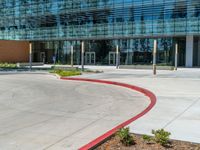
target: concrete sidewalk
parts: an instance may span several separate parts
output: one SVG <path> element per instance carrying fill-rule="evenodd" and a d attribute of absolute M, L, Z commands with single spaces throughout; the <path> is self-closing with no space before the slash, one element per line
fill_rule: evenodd
<path fill-rule="evenodd" d="M 175 139 L 188 141 L 200 143 L 200 133 L 199 129 L 200 125 L 200 69 L 180 69 L 177 71 L 158 71 L 158 75 L 153 76 L 151 70 L 133 70 L 121 69 L 117 70 L 113 68 L 105 69 L 103 74 L 84 75 L 81 77 L 89 78 L 109 80 L 122 82 L 139 86 L 151 90 L 157 97 L 157 103 L 153 110 L 143 117 L 130 125 L 131 131 L 135 133 L 146 134 L 150 134 L 152 129 L 164 128 L 172 133 L 171 137 Z M 98 69 L 98 67 L 91 67 L 94 69 Z"/>

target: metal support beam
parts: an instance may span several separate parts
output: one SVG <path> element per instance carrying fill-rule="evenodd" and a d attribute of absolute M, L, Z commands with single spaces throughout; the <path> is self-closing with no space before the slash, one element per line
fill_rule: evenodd
<path fill-rule="evenodd" d="M 156 63 L 157 49 L 157 40 L 154 40 L 154 44 L 153 57 L 153 73 L 155 76 L 157 72 L 156 71 Z"/>
<path fill-rule="evenodd" d="M 71 67 L 73 68 L 74 63 L 73 62 L 73 56 L 74 50 L 73 49 L 73 45 L 71 45 Z"/>
<path fill-rule="evenodd" d="M 29 42 L 29 66 L 30 72 L 32 69 L 32 44 L 33 43 Z"/>
<path fill-rule="evenodd" d="M 81 45 L 81 68 L 83 72 L 84 70 L 84 42 L 82 42 Z"/>
<path fill-rule="evenodd" d="M 116 69 L 119 69 L 119 46 L 117 44 L 116 49 Z"/>
<path fill-rule="evenodd" d="M 178 43 L 176 43 L 175 46 L 175 66 L 174 70 L 177 70 L 178 66 Z"/>

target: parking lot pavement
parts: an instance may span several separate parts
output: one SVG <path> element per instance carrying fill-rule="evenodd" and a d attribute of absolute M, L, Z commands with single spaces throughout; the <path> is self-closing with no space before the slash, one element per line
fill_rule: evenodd
<path fill-rule="evenodd" d="M 200 123 L 200 68 L 182 68 L 177 71 L 172 71 L 162 70 L 158 71 L 156 76 L 152 75 L 152 70 L 141 70 L 121 69 L 117 70 L 113 68 L 108 69 L 104 69 L 104 74 L 86 74 L 81 77 L 88 78 L 101 79 L 113 81 L 118 81 L 135 85 L 148 89 L 154 93 L 157 97 L 157 103 L 153 110 L 143 117 L 130 125 L 131 131 L 135 133 L 146 134 L 150 134 L 152 129 L 164 128 L 172 133 L 172 138 L 175 139 L 196 142 L 200 143 L 200 133 L 199 131 Z M 98 67 L 93 67 L 93 68 L 98 69 Z"/>
<path fill-rule="evenodd" d="M 120 87 L 115 86 L 83 82 L 58 80 L 53 76 L 46 73 L 15 73 L 6 73 L 0 74 L 0 150 L 38 150 L 42 149 L 63 150 L 69 149 L 72 150 L 84 145 L 124 121 L 139 113 L 146 108 L 149 103 L 147 97 L 137 92 Z"/>

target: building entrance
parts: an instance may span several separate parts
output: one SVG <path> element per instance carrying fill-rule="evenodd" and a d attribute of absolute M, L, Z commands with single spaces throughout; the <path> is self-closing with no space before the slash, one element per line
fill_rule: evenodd
<path fill-rule="evenodd" d="M 116 65 L 116 52 L 109 52 L 109 65 Z"/>
<path fill-rule="evenodd" d="M 40 52 L 40 62 L 45 63 L 45 59 L 46 57 L 45 52 Z"/>
<path fill-rule="evenodd" d="M 96 63 L 96 53 L 94 52 L 86 52 L 85 55 L 85 64 L 88 65 L 95 65 Z"/>
<path fill-rule="evenodd" d="M 193 66 L 196 67 L 200 67 L 200 37 L 194 37 L 194 41 L 193 54 Z"/>

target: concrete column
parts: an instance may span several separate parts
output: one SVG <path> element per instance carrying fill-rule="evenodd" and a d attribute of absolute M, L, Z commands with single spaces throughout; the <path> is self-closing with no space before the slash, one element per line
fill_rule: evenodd
<path fill-rule="evenodd" d="M 200 37 L 198 40 L 198 64 L 196 65 L 200 66 Z"/>
<path fill-rule="evenodd" d="M 194 39 L 193 35 L 188 35 L 190 36 L 186 36 L 186 67 L 193 67 L 193 43 Z"/>

